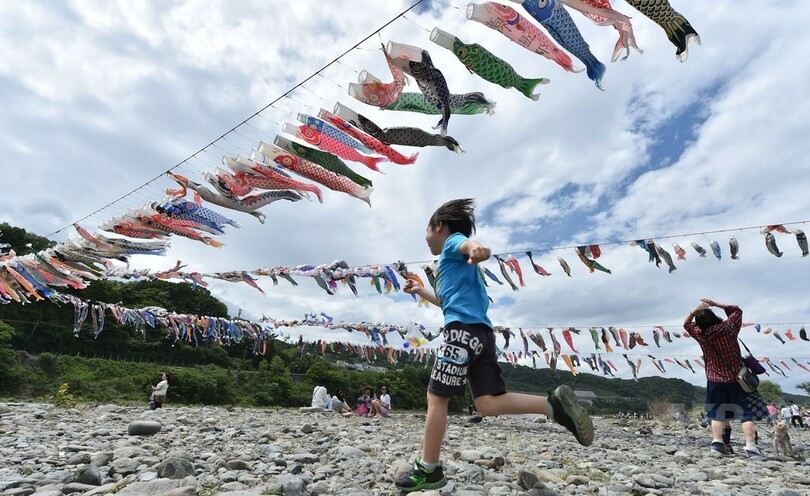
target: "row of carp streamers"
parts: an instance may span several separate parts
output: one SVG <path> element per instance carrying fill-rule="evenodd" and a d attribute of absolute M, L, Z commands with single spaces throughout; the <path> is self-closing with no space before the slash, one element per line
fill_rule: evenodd
<path fill-rule="evenodd" d="M 405 355 L 412 362 L 419 361 L 427 366 L 431 358 L 436 358 L 438 347 L 427 345 L 441 334 L 442 328 L 432 333 L 416 321 L 404 326 L 373 322 L 349 323 L 336 321 L 324 312 L 307 314 L 300 320 L 279 320 L 264 316 L 256 322 L 245 320 L 176 313 L 154 306 L 132 309 L 122 305 L 87 301 L 71 295 L 56 293 L 54 300 L 74 305 L 74 333 L 78 338 L 89 315 L 91 319 L 89 326 L 94 338 L 98 338 L 105 326 L 105 315 L 108 310 L 119 324 L 133 327 L 145 337 L 146 328 L 166 329 L 166 339 L 172 340 L 172 346 L 184 342 L 198 346 L 204 342 L 214 342 L 224 346 L 239 343 L 244 339 L 252 340 L 254 354 L 266 355 L 268 339 L 278 339 L 293 344 L 292 329 L 302 330 L 295 344 L 303 355 L 311 350 L 320 354 L 345 352 L 354 354 L 369 362 L 376 361 L 378 352 L 394 365 Z M 495 332 L 504 338 L 504 349 L 497 349 L 499 357 L 513 366 L 520 365 L 519 360 L 531 360 L 532 368 L 538 368 L 537 356 L 543 356 L 548 368 L 556 374 L 560 359 L 575 376 L 583 360 L 593 371 L 612 377 L 620 370 L 610 358 L 621 353 L 636 381 L 643 360 L 622 351 L 649 346 L 639 330 L 627 332 L 624 328 L 608 327 L 590 327 L 589 331 L 596 350 L 588 355 L 576 349 L 573 336 L 584 332 L 571 326 L 561 329 L 562 337 L 573 353 L 562 353 L 562 348 L 553 328 L 546 328 L 550 344 L 546 344 L 542 331 L 519 329 L 523 349 L 518 351 L 506 351 L 516 334 L 509 327 L 495 326 Z M 305 329 L 313 328 L 363 333 L 370 341 L 366 345 L 327 339 L 305 340 Z M 696 373 L 689 358 L 667 357 L 660 358 L 648 353 L 655 368 L 662 374 L 666 373 L 665 362 Z M 662 326 L 652 329 L 654 344 L 661 349 L 661 340 L 672 343 L 674 339 L 690 338 L 686 332 L 671 332 Z M 760 361 L 766 364 L 773 373 L 788 377 L 784 370 L 793 371 L 786 360 L 762 357 Z M 401 346 L 392 346 L 388 340 L 389 333 L 397 333 L 402 341 Z M 793 358 L 789 358 L 795 366 L 809 373 L 810 368 Z M 801 340 L 810 341 L 802 326 L 798 333 Z M 701 368 L 706 367 L 700 357 L 690 359 Z M 785 335 L 792 341 L 797 339 L 788 328 Z M 758 333 L 762 330 L 760 324 L 749 324 L 743 326 L 755 326 Z M 769 326 L 763 334 L 773 332 Z M 534 343 L 536 349 L 530 349 L 530 342 Z M 611 346 L 611 336 L 617 350 Z"/>
<path fill-rule="evenodd" d="M 298 124 L 284 123 L 281 130 L 300 141 L 277 135 L 272 143 L 261 142 L 249 156 L 223 157 L 223 169 L 204 173 L 202 183 L 178 174 L 168 173 L 182 187 L 167 191 L 171 199 L 148 205 L 111 220 L 103 229 L 134 239 L 160 239 L 169 234 L 183 236 L 217 247 L 223 244 L 209 235 L 222 235 L 226 226 L 239 227 L 238 223 L 202 206 L 202 202 L 249 214 L 264 222 L 266 216 L 259 209 L 279 200 L 296 202 L 311 195 L 323 202 L 321 186 L 350 195 L 369 204 L 374 182 L 350 168 L 345 161 L 358 162 L 373 171 L 380 171 L 379 164 L 385 161 L 407 166 L 415 162 L 417 154 L 406 156 L 390 146 L 443 146 L 455 152 L 464 151 L 458 141 L 446 134 L 451 114 L 493 113 L 494 104 L 481 93 L 452 94 L 441 71 L 434 66 L 428 51 L 414 46 L 390 42 L 382 50 L 393 77 L 393 82 L 384 83 L 367 71 L 361 71 L 360 82 L 349 84 L 349 93 L 360 101 L 380 108 L 442 115 L 436 134 L 412 127 L 383 128 L 347 106 L 337 104 L 332 112 L 321 109 L 318 115 L 298 114 Z M 629 18 L 613 10 L 606 0 L 550 0 L 538 2 L 523 2 L 523 6 L 562 46 L 585 64 L 589 76 L 600 87 L 605 68 L 591 53 L 563 4 L 578 10 L 600 25 L 615 26 L 620 36 L 613 59 L 636 45 Z M 468 5 L 467 16 L 500 32 L 527 49 L 553 60 L 568 70 L 576 72 L 569 56 L 535 26 L 509 7 L 492 3 Z M 533 99 L 537 99 L 536 85 L 548 83 L 546 78 L 526 79 L 519 76 L 510 65 L 477 44 L 467 44 L 437 28 L 430 36 L 434 42 L 451 50 L 470 71 L 502 87 L 514 87 Z M 676 46 L 678 57 L 684 60 L 689 41 L 700 41 L 691 25 L 666 2 L 644 1 L 630 3 L 662 26 Z M 157 252 L 163 245 L 129 242 L 126 249 Z M 409 76 L 416 81 L 421 93 L 402 93 Z M 194 202 L 184 200 L 189 189 L 193 191 Z M 309 183 L 291 177 L 291 172 L 317 184 Z"/>
<path fill-rule="evenodd" d="M 101 225 L 95 236 L 75 225 L 81 237 L 40 253 L 18 257 L 7 253 L 0 269 L 0 302 L 47 298 L 53 285 L 81 289 L 87 282 L 121 270 L 113 267 L 111 259 L 126 261 L 129 254 L 165 255 L 170 235 L 182 236 L 219 248 L 223 243 L 213 237 L 224 234 L 226 227 L 240 228 L 240 223 L 204 206 L 202 201 L 266 220 L 260 208 L 279 200 L 296 201 L 313 196 L 323 202 L 320 186 L 293 178 L 290 171 L 335 191 L 346 193 L 370 204 L 373 181 L 353 171 L 343 160 L 358 162 L 377 172 L 382 161 L 403 165 L 413 164 L 418 154 L 406 156 L 389 146 L 394 144 L 419 147 L 440 145 L 457 152 L 463 151 L 458 141 L 446 135 L 450 113 L 471 114 L 493 111 L 494 105 L 480 93 L 454 95 L 449 92 L 444 76 L 434 67 L 427 50 L 392 42 L 383 51 L 395 81 L 385 84 L 364 70 L 360 82 L 349 85 L 349 92 L 362 102 L 382 108 L 441 114 L 440 135 L 409 127 L 380 128 L 373 121 L 339 103 L 332 112 L 321 110 L 317 116 L 298 114 L 299 124 L 284 123 L 282 130 L 316 148 L 278 135 L 272 144 L 263 142 L 249 156 L 223 157 L 224 168 L 203 176 L 210 187 L 169 171 L 168 175 L 181 185 L 179 189 L 167 190 L 168 198 L 129 211 Z M 623 49 L 636 46 L 628 18 L 612 10 L 605 0 L 524 1 L 523 6 L 564 47 L 585 63 L 590 77 L 598 84 L 605 67 L 592 56 L 562 4 L 575 8 L 599 24 L 615 26 L 620 36 L 614 55 L 614 61 Z M 528 49 L 575 71 L 569 57 L 536 27 L 507 6 L 489 3 L 468 6 L 468 17 L 495 29 Z M 536 100 L 535 85 L 548 82 L 545 78 L 523 80 L 510 66 L 478 45 L 467 45 L 442 30 L 433 30 L 432 41 L 451 50 L 469 70 L 500 86 L 514 87 Z M 678 48 L 677 55 L 684 59 L 689 41 L 699 39 L 687 21 L 664 2 L 642 1 L 630 3 L 661 25 Z M 337 277 L 323 277 L 325 267 L 302 266 L 295 268 L 277 268 L 252 274 L 287 277 L 297 275 L 314 277 L 329 293 Z M 397 285 L 388 265 L 385 269 L 340 267 L 354 276 L 371 277 L 375 287 Z M 261 290 L 247 271 L 207 275 L 224 280 L 246 282 Z M 498 258 L 503 276 L 516 288 L 503 267 L 520 270 L 514 257 Z M 416 80 L 421 93 L 402 93 L 408 75 Z M 182 278 L 194 284 L 203 284 L 203 273 L 182 273 Z M 577 253 L 590 269 L 607 270 L 583 253 Z M 493 274 L 484 268 L 484 274 L 497 281 Z M 192 189 L 194 201 L 184 199 Z M 565 260 L 559 259 L 564 270 L 569 271 Z"/>
<path fill-rule="evenodd" d="M 60 286 L 83 290 L 90 281 L 107 278 L 180 280 L 195 285 L 207 286 L 207 279 L 246 283 L 264 294 L 264 290 L 256 283 L 259 277 L 270 277 L 275 287 L 282 278 L 295 287 L 299 284 L 293 277 L 312 278 L 328 295 L 338 293 L 339 283 L 350 288 L 354 295 L 358 295 L 358 278 L 367 278 L 379 294 L 401 290 L 399 279 L 413 279 L 423 286 L 425 282 L 402 261 L 377 265 L 350 266 L 341 259 L 328 264 L 304 265 L 209 273 L 182 270 L 185 266 L 179 260 L 173 268 L 156 272 L 129 269 L 128 256 L 136 254 L 166 255 L 170 231 L 158 230 L 156 226 L 165 226 L 156 220 L 167 215 L 157 212 L 153 223 L 145 227 L 109 222 L 100 228 L 105 232 L 92 235 L 76 223 L 75 227 L 80 237 L 38 252 L 18 257 L 13 250 L 0 255 L 0 303 L 18 302 L 23 304 L 52 297 Z M 515 292 L 526 285 L 519 260 L 513 254 L 495 254 L 494 258 L 498 265 L 501 278 L 483 264 L 478 265 L 482 280 L 504 285 L 502 278 Z M 676 269 L 675 260 L 686 261 L 687 251 L 677 243 L 672 244 L 676 259 L 660 243 L 652 239 L 641 239 L 630 242 L 642 249 L 658 267 L 665 265 L 671 274 Z M 789 229 L 778 223 L 762 228 L 766 250 L 778 258 L 784 254 L 778 247 L 776 235 L 794 238 L 802 257 L 809 255 L 806 234 L 798 228 Z M 600 271 L 610 274 L 610 270 L 597 261 L 602 255 L 601 246 L 594 244 L 578 246 L 574 251 L 590 272 Z M 208 226 L 222 226 L 212 212 L 194 203 L 185 202 L 195 206 L 184 211 L 206 216 Z M 126 233 L 162 236 L 158 239 L 138 242 L 111 236 Z M 551 272 L 535 262 L 531 250 L 524 253 L 535 274 L 551 277 Z M 731 260 L 740 260 L 740 244 L 732 235 L 727 242 Z M 420 265 L 431 286 L 435 284 L 436 261 Z M 723 251 L 718 241 L 710 240 L 709 249 L 718 260 L 723 259 Z M 697 242 L 691 242 L 690 246 L 699 257 L 707 257 L 709 252 Z M 156 206 L 160 211 L 169 212 L 183 204 L 175 201 Z M 571 277 L 571 267 L 562 256 L 556 257 L 565 275 Z M 420 305 L 428 305 L 426 301 L 413 295 Z M 126 267 L 117 266 L 114 261 L 126 262 Z M 142 216 L 145 221 L 153 218 Z"/>

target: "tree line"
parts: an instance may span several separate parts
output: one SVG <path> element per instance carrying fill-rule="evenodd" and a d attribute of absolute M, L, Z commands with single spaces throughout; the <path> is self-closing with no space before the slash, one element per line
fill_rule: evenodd
<path fill-rule="evenodd" d="M 202 341 L 196 346 L 185 342 L 174 344 L 174 336 L 149 328 L 143 335 L 131 327 L 117 324 L 108 314 L 103 331 L 96 338 L 87 328 L 76 337 L 73 331 L 73 306 L 44 301 L 24 305 L 13 303 L 0 306 L 0 395 L 22 398 L 41 398 L 53 393 L 62 384 L 67 384 L 73 394 L 92 402 L 143 402 L 164 370 L 174 377 L 167 400 L 187 404 L 235 405 L 265 407 L 295 407 L 308 405 L 314 384 L 323 377 L 330 393 L 342 388 L 351 402 L 358 397 L 364 387 L 388 386 L 396 407 L 402 409 L 425 409 L 425 394 L 431 367 L 414 362 L 405 353 L 392 365 L 381 354 L 374 360 L 359 357 L 345 350 L 321 356 L 319 345 L 302 348 L 277 340 L 269 341 L 265 354 L 255 354 L 250 339 L 224 347 L 213 341 Z M 589 408 L 595 413 L 609 413 L 617 411 L 645 411 L 648 402 L 659 398 L 689 407 L 702 402 L 706 391 L 683 380 L 660 377 L 641 378 L 638 382 L 592 375 L 503 365 L 503 374 L 509 390 L 543 393 L 563 384 L 597 394 Z M 74 294 L 86 300 L 123 304 L 128 307 L 160 306 L 172 311 L 229 318 L 227 307 L 203 287 L 192 288 L 189 284 L 145 280 L 130 282 L 98 280 Z M 47 248 L 53 242 L 4 223 L 0 227 L 0 242 L 9 244 L 19 255 Z M 350 370 L 336 366 L 336 361 L 370 364 L 386 368 L 384 373 Z M 450 409 L 459 412 L 472 402 L 468 394 L 451 402 Z M 91 356 L 138 356 L 138 362 L 97 358 Z M 810 382 L 799 386 L 810 393 Z M 184 366 L 162 365 L 167 362 Z"/>

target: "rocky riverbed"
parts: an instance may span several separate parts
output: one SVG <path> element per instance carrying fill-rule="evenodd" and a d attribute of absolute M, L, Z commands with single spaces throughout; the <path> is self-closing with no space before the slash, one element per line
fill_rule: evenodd
<path fill-rule="evenodd" d="M 197 495 L 245 496 L 275 494 L 298 495 L 394 495 L 393 476 L 408 468 L 419 447 L 425 415 L 398 413 L 384 419 L 345 417 L 331 413 L 303 413 L 292 410 L 231 409 L 207 407 L 168 407 L 154 412 L 140 408 L 109 405 L 65 409 L 37 403 L 0 403 L 0 495 L 60 496 L 64 494 L 139 496 L 144 495 L 190 496 Z M 444 455 L 445 471 L 450 483 L 442 490 L 411 493 L 418 495 L 648 495 L 679 494 L 810 495 L 810 459 L 806 450 L 810 431 L 790 429 L 796 458 L 773 457 L 770 429 L 762 425 L 760 446 L 769 461 L 749 462 L 743 453 L 739 423 L 734 430 L 736 456 L 722 457 L 709 454 L 709 430 L 692 423 L 595 419 L 596 439 L 591 448 L 580 447 L 566 430 L 539 417 L 488 418 L 476 425 L 460 415 L 449 419 Z"/>

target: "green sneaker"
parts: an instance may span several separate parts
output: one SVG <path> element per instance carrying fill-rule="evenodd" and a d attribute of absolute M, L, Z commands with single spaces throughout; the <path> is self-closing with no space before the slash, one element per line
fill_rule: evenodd
<path fill-rule="evenodd" d="M 431 489 L 437 489 L 446 485 L 447 481 L 443 473 L 443 469 L 441 465 L 434 468 L 431 472 L 427 472 L 421 463 L 421 460 L 417 458 L 413 468 L 399 477 L 394 482 L 396 487 L 403 492 L 408 492 Z"/>
<path fill-rule="evenodd" d="M 594 436 L 594 430 L 592 422 L 589 415 L 579 404 L 574 392 L 568 387 L 563 385 L 555 389 L 555 391 L 548 396 L 548 400 L 553 410 L 554 421 L 565 427 L 574 434 L 578 442 L 585 446 L 591 446 Z"/>

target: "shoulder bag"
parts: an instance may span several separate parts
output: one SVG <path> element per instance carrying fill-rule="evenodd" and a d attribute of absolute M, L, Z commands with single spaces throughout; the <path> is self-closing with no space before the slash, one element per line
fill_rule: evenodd
<path fill-rule="evenodd" d="M 765 369 L 756 359 L 744 343 L 740 340 L 749 355 L 742 357 L 744 364 L 738 373 L 736 378 L 738 383 L 745 393 L 753 393 L 757 391 L 760 381 L 756 374 L 765 372 Z M 762 370 L 758 372 L 756 369 Z"/>

